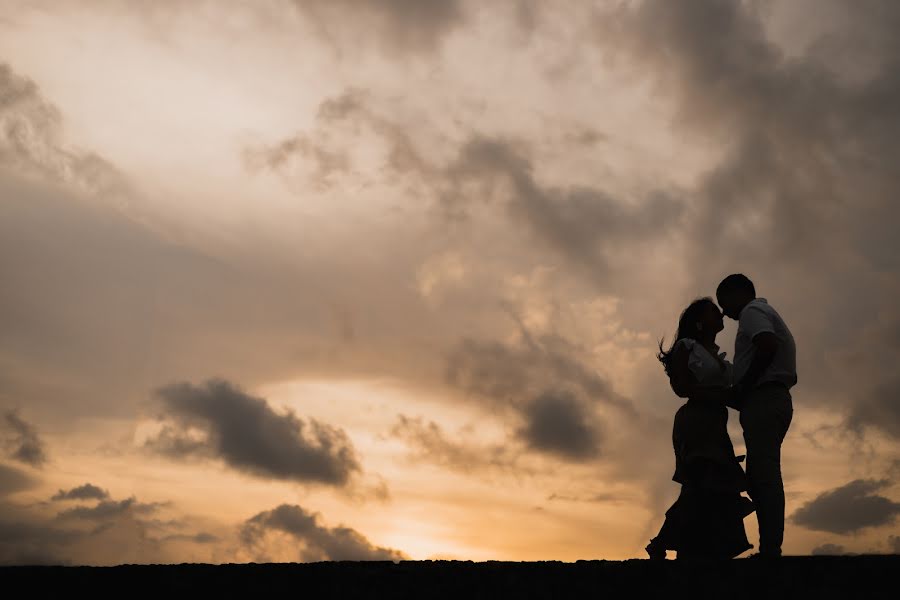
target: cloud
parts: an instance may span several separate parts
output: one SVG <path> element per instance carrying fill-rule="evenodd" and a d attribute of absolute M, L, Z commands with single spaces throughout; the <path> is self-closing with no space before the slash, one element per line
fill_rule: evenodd
<path fill-rule="evenodd" d="M 615 392 L 609 382 L 584 360 L 585 349 L 552 332 L 534 337 L 521 325 L 521 341 L 515 344 L 466 338 L 461 341 L 447 354 L 446 373 L 447 382 L 476 397 L 488 400 L 499 406 L 523 404 L 545 389 L 565 383 L 577 389 L 593 402 L 601 403 L 631 416 L 635 410 L 630 401 Z"/>
<path fill-rule="evenodd" d="M 0 498 L 34 487 L 40 482 L 27 473 L 17 468 L 4 464 L 0 464 Z"/>
<path fill-rule="evenodd" d="M 601 438 L 598 428 L 584 406 L 570 392 L 556 392 L 548 391 L 542 393 L 525 406 L 524 413 L 527 419 L 526 426 L 519 430 L 518 434 L 531 448 L 557 454 L 572 460 L 580 460 L 594 458 L 599 455 Z"/>
<path fill-rule="evenodd" d="M 62 143 L 62 117 L 58 109 L 43 97 L 37 85 L 32 81 L 15 73 L 7 63 L 0 63 L 0 166 L 19 172 L 41 175 L 53 181 L 69 184 L 82 191 L 122 196 L 128 188 L 123 176 L 106 160 L 95 154 L 65 147 Z"/>
<path fill-rule="evenodd" d="M 79 506 L 50 515 L 43 511 L 49 504 L 41 503 L 25 507 L 10 503 L 0 503 L 0 564 L 22 565 L 39 564 L 94 564 L 151 563 L 172 562 L 173 557 L 164 542 L 151 534 L 158 528 L 157 520 L 145 518 L 169 507 L 169 502 L 139 502 L 134 496 L 123 500 L 102 500 L 91 506 Z"/>
<path fill-rule="evenodd" d="M 35 467 L 42 467 L 47 461 L 45 446 L 34 427 L 19 416 L 18 411 L 11 410 L 4 413 L 4 418 L 7 429 L 12 431 L 12 435 L 8 437 L 4 441 L 9 457 Z"/>
<path fill-rule="evenodd" d="M 887 480 L 855 480 L 841 487 L 825 492 L 803 505 L 791 516 L 791 520 L 796 524 L 812 530 L 841 534 L 855 533 L 867 527 L 876 527 L 892 523 L 900 513 L 900 504 L 874 493 L 891 485 Z"/>
<path fill-rule="evenodd" d="M 52 501 L 73 500 L 86 500 L 90 499 L 105 500 L 109 498 L 109 494 L 106 490 L 88 483 L 82 485 L 68 490 L 60 490 L 50 498 Z"/>
<path fill-rule="evenodd" d="M 404 440 L 413 450 L 415 458 L 428 461 L 459 472 L 468 473 L 487 470 L 510 470 L 520 473 L 528 472 L 526 468 L 518 464 L 519 455 L 506 443 L 489 445 L 480 443 L 451 439 L 439 425 L 433 421 L 425 422 L 422 417 L 408 417 L 400 413 L 397 421 L 390 431 L 391 436 Z"/>
<path fill-rule="evenodd" d="M 247 520 L 241 528 L 241 539 L 246 546 L 257 552 L 264 552 L 264 539 L 267 532 L 280 532 L 286 534 L 303 545 L 299 552 L 299 560 L 305 562 L 330 560 L 334 561 L 403 560 L 408 557 L 399 550 L 375 546 L 356 530 L 343 526 L 329 528 L 319 523 L 319 513 L 311 513 L 296 505 L 283 504 L 272 510 L 261 512 Z"/>
<path fill-rule="evenodd" d="M 845 547 L 838 544 L 826 543 L 814 548 L 810 553 L 814 556 L 843 555 L 847 554 Z"/>
<path fill-rule="evenodd" d="M 443 38 L 464 22 L 463 1 L 458 0 L 295 0 L 295 6 L 318 26 L 325 38 L 357 43 L 361 40 L 371 40 L 393 55 L 428 53 L 435 51 L 439 46 Z"/>
<path fill-rule="evenodd" d="M 512 411 L 522 423 L 516 436 L 534 450 L 575 462 L 599 457 L 603 440 L 601 432 L 603 420 L 596 412 L 598 408 L 632 419 L 638 414 L 629 400 L 616 393 L 608 382 L 582 358 L 583 350 L 555 333 L 534 337 L 522 326 L 521 343 L 511 344 L 464 339 L 447 356 L 446 381 L 464 392 L 470 397 L 501 413 Z"/>
<path fill-rule="evenodd" d="M 680 200 L 660 190 L 632 203 L 627 203 L 600 188 L 586 186 L 557 188 L 541 184 L 535 175 L 531 160 L 527 157 L 527 145 L 504 139 L 473 136 L 462 146 L 456 159 L 446 169 L 446 176 L 457 191 L 443 197 L 457 211 L 462 203 L 476 200 L 462 191 L 466 183 L 475 182 L 483 185 L 478 196 L 483 200 L 492 197 L 491 190 L 500 190 L 510 216 L 551 249 L 557 252 L 592 279 L 598 289 L 608 289 L 617 274 L 632 268 L 632 261 L 640 256 L 643 241 L 665 237 L 677 229 L 684 207 Z"/>
<path fill-rule="evenodd" d="M 115 518 L 127 514 L 134 514 L 138 515 L 151 514 L 167 505 L 163 503 L 140 503 L 134 496 L 120 501 L 110 500 L 102 500 L 94 506 L 80 506 L 58 512 L 57 519 L 77 519 L 99 521 Z"/>
<path fill-rule="evenodd" d="M 583 496 L 574 496 L 552 493 L 547 497 L 547 501 L 585 502 L 592 503 L 603 503 L 620 504 L 635 500 L 627 496 L 609 493 L 599 493 L 582 497 Z"/>
<path fill-rule="evenodd" d="M 429 139 L 418 126 L 415 131 L 431 145 L 453 150 L 425 153 L 422 140 L 413 138 L 410 127 L 384 107 L 373 92 L 350 87 L 341 94 L 320 103 L 313 132 L 296 134 L 273 144 L 244 150 L 245 164 L 254 171 L 263 166 L 292 178 L 298 173 L 291 167 L 297 158 L 313 166 L 299 172 L 319 190 L 336 184 L 340 175 L 360 176 L 352 154 L 364 134 L 374 136 L 376 146 L 384 146 L 381 165 L 364 184 L 404 182 L 416 197 L 425 193 L 452 225 L 467 218 L 470 207 L 492 202 L 500 204 L 517 227 L 565 260 L 593 282 L 597 289 L 613 289 L 613 282 L 629 274 L 641 261 L 648 242 L 668 238 L 680 229 L 686 203 L 672 191 L 662 188 L 637 198 L 621 198 L 597 186 L 552 186 L 541 183 L 530 156 L 532 145 L 523 140 L 467 132 L 462 139 Z"/>
<path fill-rule="evenodd" d="M 232 468 L 260 477 L 335 485 L 345 485 L 352 474 L 361 470 L 354 448 L 344 431 L 312 419 L 304 420 L 288 410 L 280 414 L 274 411 L 264 399 L 249 395 L 225 380 L 213 379 L 200 386 L 187 383 L 171 384 L 158 389 L 156 393 L 162 408 L 161 418 L 167 421 L 160 434 L 146 442 L 147 449 L 178 459 L 196 457 L 219 458 Z"/>
<path fill-rule="evenodd" d="M 897 401 L 900 396 L 900 376 L 891 376 L 875 386 L 864 400 L 853 406 L 847 419 L 846 426 L 853 431 L 860 433 L 867 427 L 877 429 L 891 436 L 896 440 L 900 440 L 900 402 Z M 898 345 L 897 353 L 900 353 L 900 345 Z"/>
<path fill-rule="evenodd" d="M 894 554 L 900 554 L 900 536 L 895 535 L 891 535 L 888 539 L 888 543 L 889 551 Z"/>
<path fill-rule="evenodd" d="M 57 528 L 45 522 L 23 518 L 9 518 L 11 512 L 7 506 L 1 506 L 4 515 L 0 520 L 0 565 L 32 565 L 67 564 L 71 562 L 65 557 L 64 548 L 83 538 L 85 534 L 79 531 L 74 531 Z"/>

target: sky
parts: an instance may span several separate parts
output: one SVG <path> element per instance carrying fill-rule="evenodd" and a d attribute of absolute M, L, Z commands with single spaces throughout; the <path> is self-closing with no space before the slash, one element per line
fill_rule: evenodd
<path fill-rule="evenodd" d="M 296 0 L 156 2 L 7 0 L 0 12 L 0 564 L 63 564 L 355 560 L 559 560 L 639 558 L 678 493 L 671 444 L 672 419 L 679 405 L 656 358 L 657 342 L 673 334 L 679 313 L 694 298 L 712 295 L 722 276 L 744 272 L 785 319 L 797 342 L 799 383 L 793 390 L 794 418 L 782 451 L 787 505 L 785 554 L 900 553 L 900 237 L 900 169 L 900 5 L 891 0 L 615 1 Z M 717 342 L 732 356 L 736 323 L 728 321 Z M 728 429 L 739 455 L 744 449 L 736 412 Z M 751 543 L 757 543 L 755 518 L 745 520 Z"/>

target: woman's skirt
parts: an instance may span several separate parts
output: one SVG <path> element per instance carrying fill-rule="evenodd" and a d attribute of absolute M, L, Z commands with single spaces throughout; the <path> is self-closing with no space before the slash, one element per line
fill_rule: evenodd
<path fill-rule="evenodd" d="M 753 511 L 752 502 L 737 492 L 721 492 L 684 484 L 678 498 L 666 513 L 666 518 L 662 528 L 653 543 L 659 547 L 677 552 L 677 558 L 703 557 L 708 558 L 732 558 L 753 547 L 748 541 L 743 522 L 744 517 Z"/>

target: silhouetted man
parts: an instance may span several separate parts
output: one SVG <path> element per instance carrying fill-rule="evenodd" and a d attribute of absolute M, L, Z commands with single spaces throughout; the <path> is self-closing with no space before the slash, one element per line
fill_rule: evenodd
<path fill-rule="evenodd" d="M 746 447 L 749 493 L 755 504 L 760 536 L 759 555 L 765 557 L 780 557 L 784 530 L 785 500 L 781 468 L 781 445 L 791 422 L 793 410 L 790 389 L 797 382 L 794 338 L 778 313 L 762 298 L 757 298 L 754 284 L 743 274 L 732 274 L 721 281 L 715 294 L 724 314 L 738 322 L 738 330 L 735 342 L 733 404 L 738 409 Z"/>

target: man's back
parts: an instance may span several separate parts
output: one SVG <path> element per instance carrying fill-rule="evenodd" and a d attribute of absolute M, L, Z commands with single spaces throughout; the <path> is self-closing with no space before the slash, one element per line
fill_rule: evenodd
<path fill-rule="evenodd" d="M 771 363 L 756 381 L 757 385 L 769 382 L 779 382 L 790 388 L 797 383 L 796 364 L 796 348 L 793 336 L 784 321 L 775 309 L 768 304 L 765 298 L 756 298 L 747 304 L 740 313 L 738 330 L 735 342 L 735 357 L 734 361 L 735 381 L 740 381 L 751 364 L 755 351 L 752 341 L 757 334 L 768 332 L 774 334 L 778 341 L 778 349 Z"/>

